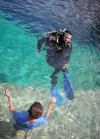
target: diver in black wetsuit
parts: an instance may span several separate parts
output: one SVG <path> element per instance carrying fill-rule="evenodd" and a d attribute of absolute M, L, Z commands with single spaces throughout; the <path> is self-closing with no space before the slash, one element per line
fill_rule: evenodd
<path fill-rule="evenodd" d="M 67 63 L 69 62 L 72 50 L 72 45 L 70 41 L 71 41 L 72 36 L 72 32 L 70 30 L 66 29 L 62 30 L 64 31 L 59 31 L 51 32 L 47 34 L 46 35 L 41 37 L 38 41 L 37 48 L 39 53 L 40 53 L 42 46 L 43 43 L 47 44 L 46 45 L 46 59 L 48 64 L 54 68 L 54 71 L 50 77 L 51 77 L 51 83 L 52 85 L 56 85 L 57 83 L 57 76 L 56 76 L 60 71 L 67 72 Z"/>

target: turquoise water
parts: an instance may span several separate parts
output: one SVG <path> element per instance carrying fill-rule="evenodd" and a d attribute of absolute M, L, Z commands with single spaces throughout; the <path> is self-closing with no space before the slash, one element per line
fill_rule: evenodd
<path fill-rule="evenodd" d="M 40 101 L 43 105 L 46 113 L 49 103 L 50 97 L 50 77 L 49 77 L 53 70 L 50 66 L 47 65 L 45 58 L 45 50 L 42 50 L 41 54 L 38 54 L 36 50 L 37 39 L 39 34 L 32 33 L 23 25 L 15 21 L 11 21 L 5 18 L 5 14 L 0 13 L 0 82 L 1 80 L 0 89 L 0 139 L 11 139 L 13 131 L 13 123 L 11 115 L 9 111 L 9 107 L 7 102 L 7 98 L 4 96 L 4 92 L 3 88 L 8 88 L 11 90 L 12 98 L 14 104 L 15 110 L 22 111 L 28 109 L 30 105 L 35 101 Z M 36 138 L 37 139 L 74 139 L 100 139 L 100 107 L 99 109 L 100 103 L 100 69 L 100 57 L 98 49 L 94 47 L 94 45 L 90 43 L 80 43 L 73 40 L 73 51 L 71 59 L 69 63 L 69 69 L 70 77 L 72 81 L 76 93 L 74 101 L 69 101 L 65 96 L 64 92 L 62 88 L 62 84 L 63 78 L 62 73 L 59 74 L 58 83 L 60 90 L 60 92 L 63 97 L 65 101 L 65 105 L 57 106 L 59 107 L 54 107 L 54 109 L 48 120 L 47 126 L 40 128 L 34 129 L 32 139 Z M 21 136 L 16 139 L 22 139 L 22 136 Z"/>
<path fill-rule="evenodd" d="M 47 88 L 51 86 L 50 83 L 50 79 L 49 74 L 50 76 L 53 70 L 50 66 L 47 65 L 45 58 L 45 50 L 42 51 L 41 54 L 38 54 L 36 49 L 37 41 L 37 34 L 33 34 L 28 31 L 25 27 L 20 25 L 16 22 L 14 21 L 10 21 L 6 19 L 4 14 L 0 14 L 0 77 L 1 83 L 11 83 L 13 84 L 26 86 L 39 87 Z M 78 43 L 74 41 L 73 42 L 73 51 L 72 55 L 71 60 L 69 63 L 69 71 L 72 82 L 75 89 L 79 89 L 80 88 L 88 90 L 89 89 L 94 89 L 100 87 L 100 70 L 99 72 L 100 66 L 100 57 L 98 49 L 93 46 L 94 45 L 89 43 L 87 44 Z M 59 74 L 58 83 L 59 87 L 63 87 L 62 86 L 63 77 L 61 73 Z"/>
<path fill-rule="evenodd" d="M 42 33 L 54 30 L 59 30 L 59 28 L 65 28 L 70 25 L 73 33 L 73 51 L 71 59 L 68 66 L 69 68 L 70 78 L 73 84 L 75 91 L 75 98 L 72 102 L 66 98 L 64 90 L 62 85 L 63 77 L 62 72 L 57 76 L 59 76 L 58 81 L 59 91 L 65 101 L 65 104 L 58 106 L 53 109 L 46 126 L 40 127 L 33 129 L 33 134 L 32 139 L 100 139 L 100 51 L 96 47 L 100 48 L 100 7 L 99 0 L 91 1 L 91 2 L 84 0 L 72 0 L 68 1 L 64 0 L 49 0 L 45 1 L 41 0 L 16 0 L 0 0 L 0 139 L 11 139 L 14 128 L 13 127 L 14 122 L 12 117 L 9 111 L 9 107 L 7 99 L 4 94 L 4 88 L 10 88 L 12 96 L 12 100 L 14 104 L 15 110 L 20 111 L 27 110 L 31 104 L 35 101 L 40 101 L 44 107 L 44 113 L 48 108 L 51 95 L 50 94 L 50 90 L 51 86 L 50 81 L 50 76 L 53 70 L 47 63 L 45 59 L 45 50 L 42 50 L 41 54 L 37 54 L 36 48 L 37 40 L 41 33 Z M 21 136 L 16 139 L 23 139 L 23 137 Z"/>

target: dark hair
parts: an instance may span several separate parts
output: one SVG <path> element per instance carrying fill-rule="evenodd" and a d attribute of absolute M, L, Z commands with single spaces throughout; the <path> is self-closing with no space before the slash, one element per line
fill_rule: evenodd
<path fill-rule="evenodd" d="M 64 34 L 68 34 L 67 33 L 71 35 L 72 35 L 72 31 L 69 29 L 65 29 L 64 32 Z"/>
<path fill-rule="evenodd" d="M 30 116 L 37 119 L 38 118 L 43 114 L 43 107 L 40 102 L 34 102 L 30 107 L 28 111 Z"/>

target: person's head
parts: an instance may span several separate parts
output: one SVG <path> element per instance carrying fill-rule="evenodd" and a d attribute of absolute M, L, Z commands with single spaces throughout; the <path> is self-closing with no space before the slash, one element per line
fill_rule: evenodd
<path fill-rule="evenodd" d="M 33 118 L 37 119 L 42 116 L 43 112 L 43 107 L 40 102 L 34 102 L 30 107 L 28 111 L 29 112 L 29 116 Z"/>
<path fill-rule="evenodd" d="M 72 37 L 72 33 L 71 30 L 67 29 L 66 29 L 63 31 L 64 35 L 63 40 L 66 42 L 70 42 Z"/>

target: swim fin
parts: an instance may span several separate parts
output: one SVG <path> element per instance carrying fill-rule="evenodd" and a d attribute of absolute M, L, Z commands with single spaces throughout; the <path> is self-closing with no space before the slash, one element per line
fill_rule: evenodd
<path fill-rule="evenodd" d="M 56 86 L 52 87 L 51 91 L 51 95 L 56 98 L 56 101 L 55 106 L 57 106 L 61 104 L 63 105 L 65 103 L 63 98 L 60 94 Z"/>
<path fill-rule="evenodd" d="M 75 93 L 73 89 L 72 83 L 69 77 L 69 74 L 65 72 L 64 73 L 64 78 L 63 82 L 64 90 L 66 94 L 66 97 L 71 100 L 74 99 L 75 95 Z"/>

